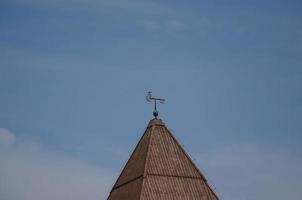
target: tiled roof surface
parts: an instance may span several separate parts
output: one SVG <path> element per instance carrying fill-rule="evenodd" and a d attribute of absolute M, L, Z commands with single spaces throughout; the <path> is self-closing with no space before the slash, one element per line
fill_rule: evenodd
<path fill-rule="evenodd" d="M 204 177 L 194 164 L 190 158 L 185 152 L 171 133 L 160 119 L 152 119 L 149 123 L 147 128 L 115 184 L 107 200 L 198 200 L 218 200 L 218 198 L 208 184 Z"/>

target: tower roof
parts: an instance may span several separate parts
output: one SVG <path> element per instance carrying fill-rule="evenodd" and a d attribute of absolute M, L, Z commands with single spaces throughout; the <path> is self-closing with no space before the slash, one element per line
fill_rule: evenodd
<path fill-rule="evenodd" d="M 218 198 L 208 184 L 205 178 L 171 133 L 160 119 L 152 119 L 149 123 L 144 133 L 127 163 L 126 164 L 110 193 L 108 200 L 191 200 L 218 200 Z"/>

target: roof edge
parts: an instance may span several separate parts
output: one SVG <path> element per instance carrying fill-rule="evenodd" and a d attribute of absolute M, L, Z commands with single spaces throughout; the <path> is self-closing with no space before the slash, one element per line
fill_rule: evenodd
<path fill-rule="evenodd" d="M 219 199 L 218 196 L 215 191 L 212 187 L 208 182 L 206 178 L 193 161 L 189 154 L 185 151 L 181 144 L 180 144 L 176 138 L 166 126 L 164 126 L 166 129 L 168 133 L 172 137 L 175 142 L 180 148 L 181 150 L 191 163 L 193 166 L 201 176 L 201 179 L 203 179 L 205 184 L 209 187 L 210 190 L 214 195 L 217 199 Z"/>

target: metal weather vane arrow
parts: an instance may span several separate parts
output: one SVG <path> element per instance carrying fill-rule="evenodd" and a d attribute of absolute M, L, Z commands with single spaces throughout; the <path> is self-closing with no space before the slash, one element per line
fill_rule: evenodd
<path fill-rule="evenodd" d="M 154 97 L 152 96 L 152 92 L 149 91 L 147 94 L 146 99 L 149 103 L 150 102 L 154 101 L 154 108 L 153 115 L 156 119 L 159 113 L 157 110 L 157 101 L 159 101 L 162 105 L 165 101 L 166 100 L 162 98 Z"/>

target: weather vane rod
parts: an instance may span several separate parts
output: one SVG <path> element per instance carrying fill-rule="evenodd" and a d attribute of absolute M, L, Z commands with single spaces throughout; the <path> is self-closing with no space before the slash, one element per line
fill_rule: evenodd
<path fill-rule="evenodd" d="M 157 101 L 159 101 L 162 105 L 165 101 L 165 99 L 161 98 L 154 97 L 152 96 L 152 92 L 149 91 L 146 97 L 146 100 L 149 102 L 154 101 L 154 108 L 153 115 L 156 119 L 159 113 L 157 110 Z"/>

